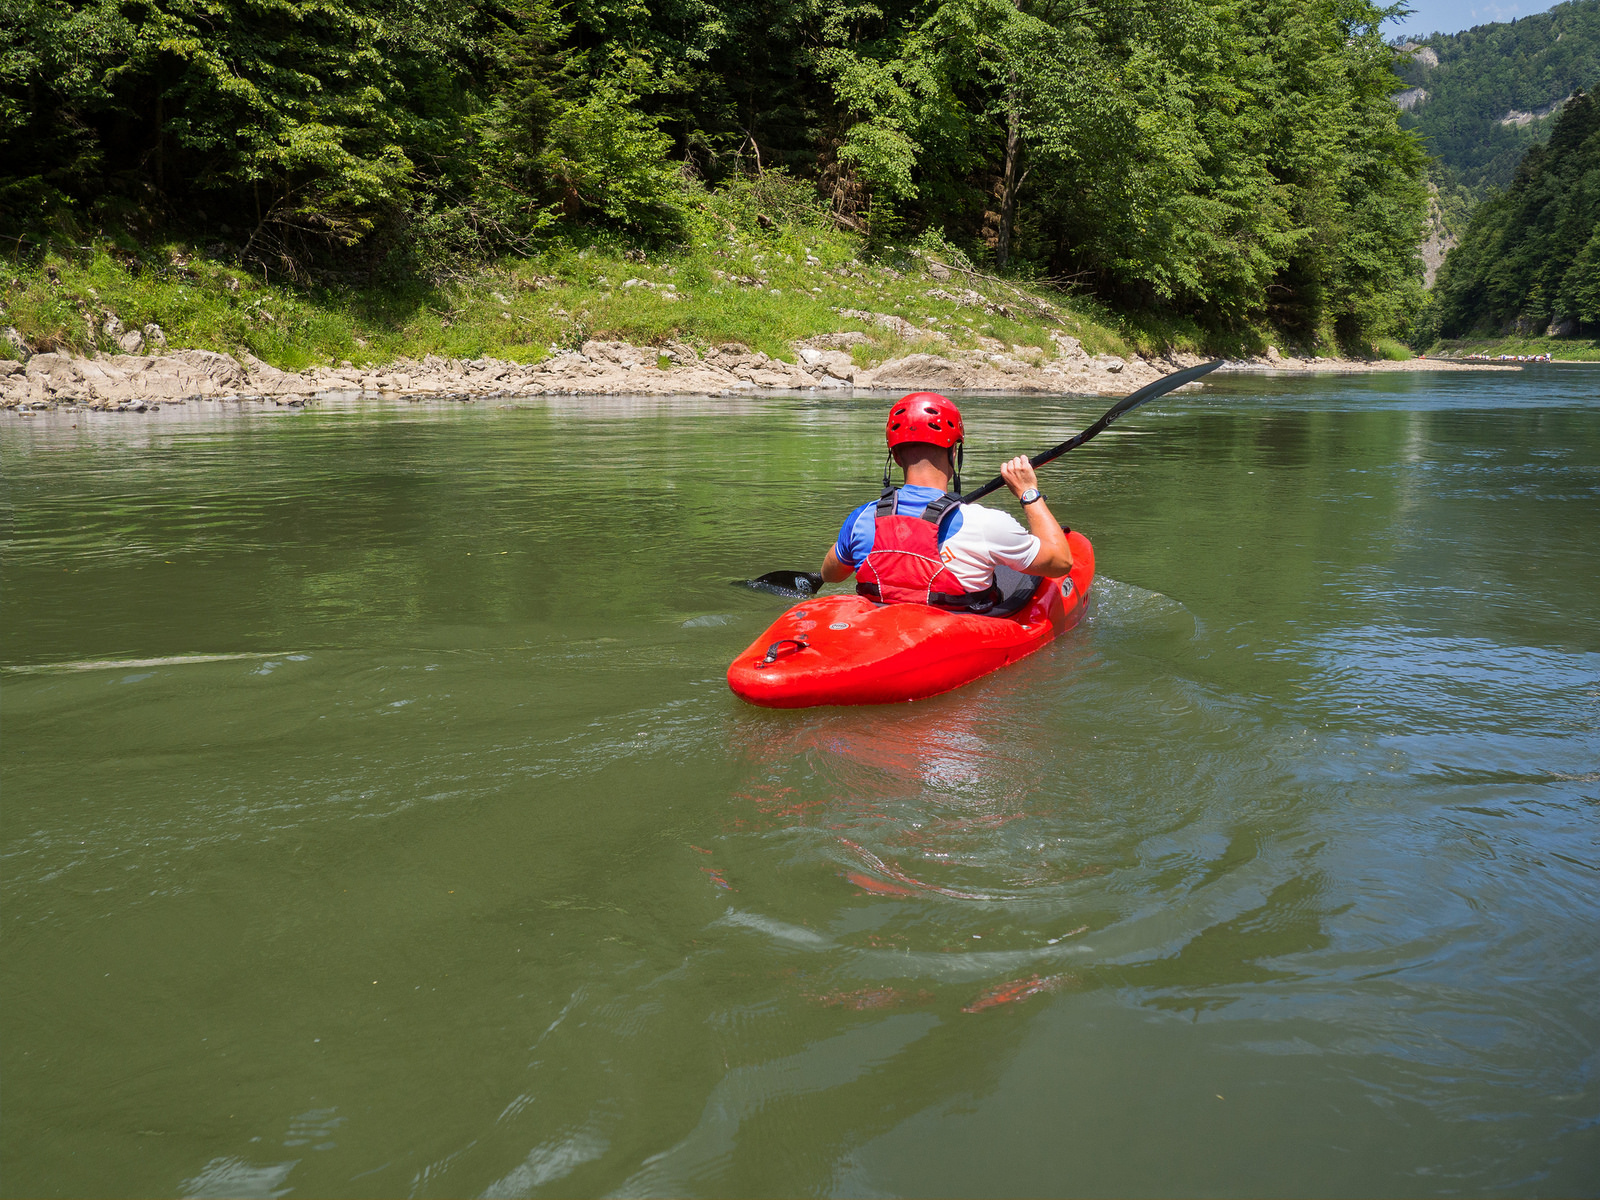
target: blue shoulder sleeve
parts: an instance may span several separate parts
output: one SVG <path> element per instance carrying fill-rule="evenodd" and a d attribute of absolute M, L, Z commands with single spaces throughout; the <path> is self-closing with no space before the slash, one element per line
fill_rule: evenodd
<path fill-rule="evenodd" d="M 836 556 L 842 564 L 853 567 L 858 566 L 871 551 L 873 540 L 875 501 L 869 501 L 852 511 L 844 520 L 834 548 Z"/>

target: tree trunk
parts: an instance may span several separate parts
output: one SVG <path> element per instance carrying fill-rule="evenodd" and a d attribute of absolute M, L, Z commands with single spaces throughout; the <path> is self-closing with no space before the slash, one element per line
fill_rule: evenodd
<path fill-rule="evenodd" d="M 164 204 L 166 199 L 164 191 L 164 93 L 159 90 L 156 97 L 155 114 L 156 144 L 155 149 L 155 168 L 157 192 Z"/>
<path fill-rule="evenodd" d="M 997 234 L 996 255 L 997 268 L 1003 272 L 1008 266 L 1011 248 L 1011 238 L 1015 216 L 1017 191 L 1019 186 L 1018 172 L 1020 161 L 1020 117 L 1017 93 L 1017 74 L 1014 70 L 1009 77 L 1007 93 L 1007 135 L 1001 187 L 999 223 Z"/>

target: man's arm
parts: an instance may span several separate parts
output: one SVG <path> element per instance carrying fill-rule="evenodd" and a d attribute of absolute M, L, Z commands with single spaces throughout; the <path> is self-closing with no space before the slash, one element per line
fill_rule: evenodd
<path fill-rule="evenodd" d="M 837 556 L 836 547 L 830 546 L 823 561 L 821 572 L 824 582 L 829 583 L 842 582 L 852 574 L 855 568 L 844 563 Z"/>
<path fill-rule="evenodd" d="M 1050 511 L 1047 502 L 1042 498 L 1023 507 L 1031 534 L 1039 540 L 1041 547 L 1031 563 L 1022 569 L 1025 573 L 1039 576 L 1058 577 L 1066 575 L 1072 566 L 1073 558 L 1068 540 L 1059 523 Z M 1018 456 L 1002 465 L 1001 474 L 1014 496 L 1019 498 L 1029 487 L 1037 487 L 1037 476 L 1028 456 Z"/>

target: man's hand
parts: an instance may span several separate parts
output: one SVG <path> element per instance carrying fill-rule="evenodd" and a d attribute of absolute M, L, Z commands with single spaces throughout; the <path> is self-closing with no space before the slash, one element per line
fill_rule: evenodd
<path fill-rule="evenodd" d="M 1033 561 L 1024 569 L 1028 574 L 1061 577 L 1070 570 L 1073 560 L 1071 550 L 1065 535 L 1043 497 L 1023 508 L 1030 532 L 1040 541 L 1040 548 Z M 1001 474 L 1014 496 L 1019 499 L 1030 488 L 1038 488 L 1037 475 L 1028 456 L 1016 456 L 1002 465 Z"/>
<path fill-rule="evenodd" d="M 1028 455 L 1019 455 L 1001 465 L 1000 473 L 1014 496 L 1019 498 L 1029 487 L 1037 487 L 1037 477 Z"/>

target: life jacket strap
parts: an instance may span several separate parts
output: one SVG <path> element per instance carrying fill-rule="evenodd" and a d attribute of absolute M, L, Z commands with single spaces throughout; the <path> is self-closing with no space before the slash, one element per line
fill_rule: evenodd
<path fill-rule="evenodd" d="M 920 518 L 938 527 L 949 513 L 960 505 L 959 497 L 946 494 L 929 502 Z M 882 518 L 896 515 L 898 508 L 899 488 L 890 487 L 885 489 L 876 503 L 874 517 Z"/>
<path fill-rule="evenodd" d="M 958 497 L 946 494 L 932 501 L 926 506 L 921 518 L 937 526 L 941 524 L 946 515 L 959 506 L 960 501 Z"/>

